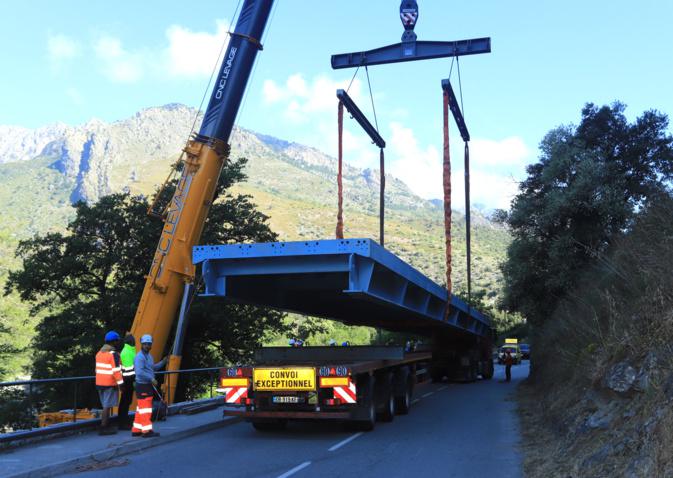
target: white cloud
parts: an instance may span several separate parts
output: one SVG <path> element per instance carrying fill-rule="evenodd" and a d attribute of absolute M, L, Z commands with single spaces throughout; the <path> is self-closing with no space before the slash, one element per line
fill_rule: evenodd
<path fill-rule="evenodd" d="M 194 32 L 180 25 L 174 25 L 169 27 L 166 32 L 169 44 L 165 52 L 167 63 L 167 70 L 170 75 L 176 77 L 208 77 L 213 70 L 215 60 L 219 55 L 224 41 L 228 39 L 226 21 L 217 19 L 215 33 L 203 32 Z"/>
<path fill-rule="evenodd" d="M 129 83 L 137 81 L 142 78 L 146 64 L 143 59 L 143 55 L 138 52 L 132 52 L 124 49 L 121 42 L 118 38 L 106 35 L 101 37 L 95 42 L 94 47 L 95 54 L 102 64 L 102 71 L 109 79 L 115 82 L 125 83 Z"/>
<path fill-rule="evenodd" d="M 490 209 L 509 209 L 511 201 L 517 192 L 518 188 L 518 181 L 511 175 L 500 175 L 478 170 L 473 171 L 471 167 L 470 174 L 470 201 L 473 209 L 475 204 L 481 204 Z M 461 167 L 461 169 L 452 173 L 452 208 L 460 210 L 465 210 L 464 191 L 464 171 Z"/>
<path fill-rule="evenodd" d="M 347 89 L 350 80 L 336 81 L 325 75 L 318 75 L 308 82 L 299 72 L 288 77 L 284 83 L 279 84 L 272 80 L 266 80 L 263 84 L 262 93 L 264 102 L 270 107 L 275 105 L 281 110 L 279 114 L 292 123 L 302 126 L 296 130 L 301 131 L 293 140 L 319 147 L 323 151 L 336 157 L 338 140 L 337 125 L 337 106 L 336 89 Z M 344 112 L 344 133 L 343 137 L 344 159 L 347 163 L 360 168 L 378 168 L 378 150 L 355 122 L 349 119 L 348 112 Z M 354 80 L 348 93 L 358 104 L 362 104 L 361 92 L 363 84 L 358 80 Z"/>
<path fill-rule="evenodd" d="M 442 197 L 442 160 L 439 152 L 435 146 L 431 145 L 424 148 L 420 146 L 412 130 L 396 122 L 390 123 L 391 137 L 389 144 L 389 157 L 393 161 L 388 161 L 390 173 L 405 182 L 416 194 L 428 199 Z"/>
<path fill-rule="evenodd" d="M 470 143 L 470 162 L 476 166 L 491 167 L 504 167 L 519 166 L 523 164 L 529 155 L 529 151 L 522 139 L 518 137 L 512 137 L 499 141 L 484 139 L 476 139 Z"/>
<path fill-rule="evenodd" d="M 49 57 L 52 61 L 58 62 L 74 58 L 79 55 L 81 50 L 79 44 L 74 40 L 63 34 L 57 34 L 55 35 L 50 35 L 47 40 L 47 49 Z"/>
<path fill-rule="evenodd" d="M 151 48 L 126 48 L 119 37 L 108 34 L 101 34 L 92 43 L 92 47 L 88 51 L 93 53 L 101 72 L 113 82 L 126 83 L 135 82 L 145 77 L 200 78 L 207 77 L 211 74 L 223 44 L 227 39 L 227 23 L 223 20 L 217 20 L 214 32 L 192 31 L 180 25 L 173 25 L 166 29 L 167 45 Z M 49 36 L 47 43 L 48 55 L 55 64 L 81 55 L 83 50 L 77 42 L 65 35 L 58 34 Z"/>
<path fill-rule="evenodd" d="M 511 200 L 517 192 L 518 184 L 517 179 L 524 173 L 525 161 L 529 154 L 528 149 L 520 138 L 514 137 L 500 141 L 476 139 L 471 143 L 470 154 L 470 181 L 471 205 L 479 203 L 490 209 L 495 208 L 509 209 Z M 390 148 L 392 163 L 389 169 L 392 174 L 402 180 L 418 195 L 427 199 L 443 198 L 442 165 L 443 160 L 439 150 L 433 144 L 426 147 L 420 146 L 412 130 L 398 123 L 391 123 L 392 137 L 390 143 Z M 462 147 L 451 151 L 452 165 L 452 208 L 464 210 L 464 176 Z"/>
<path fill-rule="evenodd" d="M 268 79 L 264 82 L 262 91 L 264 100 L 267 104 L 278 104 L 285 108 L 284 115 L 287 119 L 297 123 L 304 123 L 316 121 L 316 115 L 322 113 L 335 113 L 337 104 L 336 89 L 347 89 L 350 80 L 336 81 L 325 75 L 320 75 L 314 78 L 311 82 L 307 82 L 299 72 L 290 76 L 282 86 L 273 81 Z M 360 80 L 354 80 L 348 94 L 359 104 L 361 99 L 361 84 Z"/>

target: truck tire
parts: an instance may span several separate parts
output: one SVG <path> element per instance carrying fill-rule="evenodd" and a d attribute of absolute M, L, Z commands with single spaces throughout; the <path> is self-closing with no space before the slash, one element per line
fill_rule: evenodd
<path fill-rule="evenodd" d="M 393 378 L 392 374 L 388 373 L 383 375 L 377 383 L 380 387 L 377 391 L 376 396 L 381 407 L 377 417 L 379 421 L 386 422 L 390 422 L 394 419 L 395 411 L 395 403 L 393 383 Z"/>
<path fill-rule="evenodd" d="M 378 417 L 380 421 L 385 422 L 392 422 L 394 418 L 396 411 L 395 403 L 396 403 L 395 399 L 392 393 L 389 393 L 387 399 L 384 404 L 384 407 L 380 413 Z"/>
<path fill-rule="evenodd" d="M 346 423 L 348 429 L 358 431 L 370 431 L 374 429 L 376 421 L 376 404 L 374 396 L 374 383 L 375 381 L 373 377 L 362 377 L 357 380 L 357 397 L 358 405 L 364 412 L 360 418 L 351 420 Z"/>
<path fill-rule="evenodd" d="M 285 429 L 288 421 L 281 419 L 277 420 L 269 421 L 257 421 L 259 420 L 252 421 L 252 425 L 255 430 L 260 431 L 279 431 Z"/>
<path fill-rule="evenodd" d="M 411 403 L 412 389 L 412 385 L 411 381 L 408 381 L 405 391 L 404 395 L 402 396 L 395 397 L 395 412 L 400 415 L 404 415 L 408 414 L 410 409 Z"/>

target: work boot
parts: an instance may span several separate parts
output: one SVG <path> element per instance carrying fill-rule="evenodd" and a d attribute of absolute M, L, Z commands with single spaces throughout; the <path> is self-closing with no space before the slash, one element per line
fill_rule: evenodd
<path fill-rule="evenodd" d="M 160 436 L 160 433 L 152 431 L 149 432 L 142 435 L 143 438 L 158 437 Z"/>
<path fill-rule="evenodd" d="M 114 429 L 110 427 L 105 427 L 107 428 L 100 428 L 98 432 L 99 435 L 104 436 L 109 435 L 113 435 L 117 433 L 117 430 Z"/>
<path fill-rule="evenodd" d="M 140 432 L 132 432 L 132 437 L 138 437 L 142 435 L 142 433 Z"/>

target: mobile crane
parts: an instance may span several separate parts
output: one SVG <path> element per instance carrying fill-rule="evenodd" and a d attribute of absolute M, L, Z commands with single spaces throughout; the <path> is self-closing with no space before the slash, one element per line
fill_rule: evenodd
<path fill-rule="evenodd" d="M 181 175 L 174 194 L 164 213 L 164 226 L 144 287 L 131 329 L 132 334 L 137 337 L 150 333 L 154 338 L 153 357 L 157 361 L 164 352 L 180 301 L 186 286 L 194 283 L 195 269 L 191 259 L 192 247 L 199 241 L 209 209 L 212 203 L 218 178 L 229 153 L 229 139 L 257 53 L 262 49 L 261 40 L 274 0 L 245 0 L 234 30 L 231 35 L 199 132 L 190 139 L 184 149 Z M 174 353 L 169 356 L 167 371 L 180 369 L 181 357 L 179 349 L 174 348 Z M 167 399 L 172 402 L 177 380 L 173 378 Z"/>

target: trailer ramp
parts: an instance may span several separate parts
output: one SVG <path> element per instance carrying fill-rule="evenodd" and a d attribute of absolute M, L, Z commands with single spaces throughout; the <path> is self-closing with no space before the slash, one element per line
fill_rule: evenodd
<path fill-rule="evenodd" d="M 487 337 L 490 333 L 490 322 L 488 318 L 452 294 L 449 305 L 447 290 L 440 286 L 371 239 L 329 240 L 196 246 L 193 250 L 193 262 L 201 265 L 205 286 L 205 296 L 221 296 L 233 302 L 257 305 L 335 320 L 351 325 L 363 325 L 426 334 L 438 329 L 449 329 L 459 333 Z"/>

